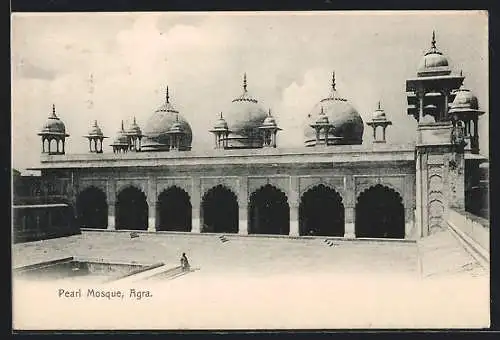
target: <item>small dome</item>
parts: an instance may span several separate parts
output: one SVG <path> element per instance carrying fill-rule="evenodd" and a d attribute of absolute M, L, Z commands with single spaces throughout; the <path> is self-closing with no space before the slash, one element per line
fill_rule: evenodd
<path fill-rule="evenodd" d="M 321 109 L 320 113 L 319 113 L 317 118 L 314 124 L 315 125 L 329 125 L 329 120 L 327 115 L 325 114 L 323 106 L 322 105 Z"/>
<path fill-rule="evenodd" d="M 118 132 L 111 145 L 114 146 L 128 146 L 129 144 L 129 138 L 126 133 L 124 129 L 123 120 L 121 123 L 121 128 Z"/>
<path fill-rule="evenodd" d="M 56 114 L 55 105 L 53 105 L 51 114 L 48 118 L 39 134 L 42 135 L 46 135 L 44 134 L 51 135 L 63 135 L 67 136 L 66 134 L 65 125 L 57 116 Z"/>
<path fill-rule="evenodd" d="M 271 114 L 271 110 L 269 109 L 267 117 L 264 120 L 262 127 L 277 127 L 277 124 L 275 119 Z"/>
<path fill-rule="evenodd" d="M 192 141 L 192 131 L 188 122 L 180 115 L 178 110 L 176 110 L 170 101 L 169 91 L 167 86 L 166 98 L 165 103 L 158 108 L 149 119 L 144 129 L 143 133 L 145 137 L 142 144 L 142 150 L 154 149 L 157 150 L 163 149 L 168 150 L 169 144 L 169 132 L 174 122 L 178 121 L 182 128 L 184 135 L 181 140 L 181 149 L 190 149 Z"/>
<path fill-rule="evenodd" d="M 226 130 L 228 129 L 228 125 L 226 121 L 223 117 L 222 113 L 221 111 L 219 119 L 216 122 L 213 128 L 213 130 L 217 131 L 220 130 Z"/>
<path fill-rule="evenodd" d="M 97 120 L 94 120 L 94 121 L 88 133 L 88 137 L 103 137 L 103 133 L 99 126 L 98 127 Z"/>
<path fill-rule="evenodd" d="M 437 49 L 436 44 L 435 35 L 435 31 L 433 33 L 430 50 L 423 56 L 419 64 L 417 72 L 418 76 L 424 76 L 447 75 L 451 73 L 451 72 L 447 58 Z"/>
<path fill-rule="evenodd" d="M 128 134 L 132 136 L 142 136 L 142 132 L 140 127 L 139 126 L 136 121 L 136 119 L 134 116 L 133 121 L 130 127 L 127 131 L 127 135 Z"/>
<path fill-rule="evenodd" d="M 470 110 L 478 110 L 479 108 L 477 96 L 476 98 L 471 91 L 467 89 L 460 89 L 455 93 L 455 97 L 451 105 L 450 113 L 459 111 Z"/>
<path fill-rule="evenodd" d="M 169 134 L 173 134 L 175 133 L 180 134 L 184 133 L 184 130 L 181 123 L 179 121 L 177 115 L 176 119 L 177 120 L 173 123 L 168 132 Z"/>
<path fill-rule="evenodd" d="M 386 115 L 384 110 L 381 107 L 381 105 L 379 101 L 378 103 L 378 108 L 373 112 L 372 116 L 372 120 L 384 120 L 386 119 Z"/>
<path fill-rule="evenodd" d="M 427 69 L 438 67 L 445 67 L 449 66 L 447 58 L 440 52 L 436 51 L 432 51 L 434 52 L 427 52 L 422 59 L 419 66 L 419 70 L 423 71 Z"/>
<path fill-rule="evenodd" d="M 340 97 L 337 92 L 335 86 L 335 75 L 333 72 L 332 83 L 332 87 L 330 95 L 322 100 L 314 106 L 311 112 L 307 117 L 304 129 L 305 143 L 306 146 L 314 146 L 316 142 L 316 134 L 314 130 L 311 126 L 316 121 L 318 112 L 323 109 L 324 114 L 327 118 L 329 123 L 332 127 L 327 137 L 331 140 L 331 144 L 362 144 L 362 139 L 364 128 L 363 120 L 355 108 L 345 99 Z"/>

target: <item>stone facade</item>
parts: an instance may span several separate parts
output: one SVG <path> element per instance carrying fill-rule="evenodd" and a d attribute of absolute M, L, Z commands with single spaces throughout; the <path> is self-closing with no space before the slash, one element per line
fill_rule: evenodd
<path fill-rule="evenodd" d="M 422 225 L 421 236 L 429 235 L 436 229 L 446 228 L 446 218 L 449 208 L 464 209 L 465 203 L 465 190 L 464 186 L 465 176 L 465 162 L 463 149 L 452 143 L 451 137 L 454 126 L 450 123 L 432 123 L 418 125 L 418 140 L 416 156 L 417 196 L 417 223 Z"/>
<path fill-rule="evenodd" d="M 57 192 L 72 206 L 81 226 L 97 228 L 146 230 L 152 232 L 165 231 L 237 233 L 243 235 L 258 233 L 297 236 L 314 235 L 342 237 L 419 238 L 445 227 L 449 209 L 462 210 L 480 185 L 478 167 L 486 158 L 478 155 L 478 145 L 464 150 L 463 140 L 477 140 L 477 119 L 481 114 L 476 97 L 462 86 L 465 76 L 453 73 L 445 56 L 438 50 L 433 32 L 430 48 L 422 58 L 416 77 L 406 80 L 408 111 L 418 122 L 416 144 L 406 145 L 385 144 L 385 129 L 390 123 L 380 105 L 368 125 L 384 128 L 384 137 L 370 145 L 362 145 L 364 124 L 359 114 L 349 102 L 338 95 L 333 72 L 330 94 L 318 103 L 308 116 L 308 122 L 304 127 L 304 147 L 295 149 L 278 148 L 276 142 L 277 122 L 248 91 L 245 73 L 242 95 L 233 100 L 228 115 L 222 116 L 210 132 L 216 134 L 216 150 L 200 152 L 191 150 L 192 130 L 171 104 L 168 87 L 164 104 L 152 114 L 145 130 L 144 150 L 131 145 L 123 126 L 115 139 L 124 143 L 124 152 L 111 154 L 96 152 L 74 155 L 43 153 L 40 166 L 35 170 L 41 170 L 44 190 L 53 194 Z M 44 127 L 67 138 L 64 126 L 55 115 L 55 110 Z M 189 143 L 180 148 L 176 136 L 183 133 Z M 274 134 L 271 143 L 261 132 L 269 128 Z M 136 136 L 144 136 L 134 120 L 133 130 Z"/>
<path fill-rule="evenodd" d="M 252 194 L 265 186 L 271 186 L 284 194 L 289 206 L 290 226 L 288 235 L 295 236 L 299 235 L 299 210 L 301 199 L 305 193 L 319 185 L 332 189 L 340 196 L 345 212 L 345 237 L 355 237 L 355 216 L 356 202 L 361 194 L 372 187 L 379 185 L 391 189 L 401 197 L 404 208 L 406 238 L 415 237 L 414 211 L 415 207 L 415 163 L 413 159 L 413 148 L 388 146 L 368 150 L 362 147 L 345 146 L 311 153 L 298 150 L 286 153 L 280 150 L 264 151 L 258 153 L 254 150 L 241 151 L 229 154 L 206 154 L 202 162 L 197 155 L 170 155 L 166 158 L 156 160 L 162 165 L 138 168 L 135 164 L 141 164 L 147 155 L 139 153 L 122 160 L 119 164 L 109 162 L 109 167 L 102 166 L 104 160 L 99 160 L 100 167 L 94 167 L 91 161 L 85 161 L 87 167 L 65 168 L 66 164 L 71 164 L 67 157 L 51 158 L 44 161 L 42 171 L 44 177 L 52 176 L 66 182 L 70 181 L 74 190 L 68 199 L 76 206 L 78 195 L 90 187 L 94 187 L 105 193 L 108 210 L 108 229 L 114 229 L 116 222 L 116 200 L 121 191 L 128 187 L 135 187 L 145 195 L 148 207 L 148 231 L 156 231 L 158 224 L 158 197 L 166 190 L 175 186 L 188 194 L 190 200 L 192 215 L 191 232 L 198 233 L 203 231 L 202 203 L 208 191 L 217 186 L 223 186 L 235 194 L 238 204 L 239 234 L 249 234 L 249 206 Z M 265 163 L 259 163 L 259 156 L 268 159 Z M 227 164 L 228 160 L 233 164 L 229 168 Z M 185 164 L 177 164 L 182 159 Z M 275 158 L 275 163 L 268 161 Z"/>

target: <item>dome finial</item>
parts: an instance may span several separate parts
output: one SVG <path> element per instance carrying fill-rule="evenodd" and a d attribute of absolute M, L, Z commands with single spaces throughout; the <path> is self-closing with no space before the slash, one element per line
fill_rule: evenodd
<path fill-rule="evenodd" d="M 271 108 L 269 108 L 268 111 L 268 116 L 271 117 L 272 116 L 271 113 Z"/>
<path fill-rule="evenodd" d="M 134 115 L 133 119 L 133 123 L 135 126 L 136 122 L 136 118 Z"/>
<path fill-rule="evenodd" d="M 381 103 L 379 99 L 378 104 L 378 110 L 381 110 Z"/>
<path fill-rule="evenodd" d="M 325 107 L 321 106 L 321 110 L 320 114 L 323 115 L 324 115 L 324 108 Z"/>
<path fill-rule="evenodd" d="M 331 87 L 332 85 L 332 91 L 336 91 L 335 73 L 335 71 L 333 71 L 332 74 L 332 82 Z"/>
<path fill-rule="evenodd" d="M 221 110 L 220 115 L 220 119 L 223 119 L 223 114 Z"/>
<path fill-rule="evenodd" d="M 247 76 L 245 71 L 243 81 L 243 86 L 244 92 L 247 92 Z"/>
<path fill-rule="evenodd" d="M 122 119 L 121 124 L 121 131 L 124 131 L 124 122 Z"/>
<path fill-rule="evenodd" d="M 435 50 L 436 48 L 436 41 L 435 36 L 435 32 L 433 29 L 432 35 L 431 48 Z"/>
<path fill-rule="evenodd" d="M 178 124 L 179 120 L 179 115 L 180 114 L 176 113 L 176 121 Z"/>
<path fill-rule="evenodd" d="M 94 127 L 97 127 L 97 120 L 94 120 Z"/>
<path fill-rule="evenodd" d="M 52 116 L 50 117 L 57 118 L 56 113 L 55 103 L 54 105 L 53 103 L 52 108 Z"/>
<path fill-rule="evenodd" d="M 167 85 L 166 90 L 166 103 L 169 103 L 169 88 Z"/>

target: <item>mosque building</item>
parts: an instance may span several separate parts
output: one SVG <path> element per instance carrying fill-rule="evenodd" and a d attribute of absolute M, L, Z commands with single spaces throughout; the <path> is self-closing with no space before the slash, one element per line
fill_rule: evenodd
<path fill-rule="evenodd" d="M 103 150 L 103 139 L 107 138 L 94 120 L 85 138 L 89 141 L 88 154 L 66 154 L 65 139 L 71 138 L 54 106 L 41 132 L 42 152 L 40 166 L 41 180 L 31 186 L 27 197 L 45 197 L 44 201 L 18 203 L 14 218 L 14 233 L 20 239 L 29 239 L 29 235 L 48 235 L 53 230 L 65 230 L 72 215 L 74 228 L 167 232 L 255 234 L 360 238 L 419 239 L 444 226 L 448 209 L 463 210 L 478 200 L 476 193 L 480 179 L 480 164 L 488 161 L 479 152 L 478 118 L 483 114 L 473 93 L 463 87 L 464 74 L 453 72 L 446 57 L 439 51 L 433 34 L 431 46 L 422 58 L 415 76 L 406 80 L 407 113 L 417 120 L 416 142 L 398 145 L 386 142 L 386 129 L 398 129 L 379 101 L 369 121 L 364 122 L 355 105 L 343 97 L 332 73 L 331 84 L 325 84 L 325 96 L 304 116 L 304 142 L 302 147 L 290 148 L 280 144 L 279 112 L 273 112 L 251 93 L 251 83 L 244 74 L 241 95 L 231 100 L 229 111 L 214 113 L 214 123 L 204 131 L 193 131 L 189 123 L 175 107 L 173 92 L 167 86 L 164 101 L 152 114 L 143 129 L 134 121 L 128 128 L 121 123 L 110 145 L 113 150 Z M 191 146 L 194 134 L 213 134 L 214 148 L 210 151 L 198 151 Z M 363 142 L 364 128 L 373 132 L 373 142 Z"/>

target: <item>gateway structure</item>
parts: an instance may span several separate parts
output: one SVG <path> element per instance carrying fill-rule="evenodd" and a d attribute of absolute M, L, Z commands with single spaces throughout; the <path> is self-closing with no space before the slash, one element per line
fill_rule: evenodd
<path fill-rule="evenodd" d="M 416 143 L 400 145 L 386 144 L 385 131 L 392 123 L 379 102 L 370 121 L 364 122 L 354 105 L 340 95 L 336 87 L 334 73 L 330 86 L 325 85 L 325 95 L 310 112 L 304 113 L 304 147 L 292 149 L 279 143 L 280 128 L 275 115 L 250 93 L 246 75 L 243 80 L 242 94 L 232 100 L 230 111 L 222 112 L 212 126 L 196 133 L 211 133 L 214 137 L 214 149 L 208 152 L 192 149 L 193 132 L 189 123 L 175 107 L 168 88 L 164 102 L 153 114 L 143 130 L 135 121 L 130 127 L 121 126 L 111 145 L 113 150 L 103 152 L 102 141 L 106 138 L 95 121 L 88 132 L 89 150 L 88 154 L 65 154 L 66 128 L 54 109 L 40 133 L 42 137 L 41 178 L 32 188 L 31 196 L 59 197 L 57 203 L 73 208 L 77 226 L 88 228 L 207 233 L 268 234 L 298 236 L 314 235 L 354 238 L 382 238 L 415 239 L 428 235 L 435 229 L 444 227 L 449 209 L 464 210 L 470 201 L 478 201 L 473 192 L 479 185 L 479 164 L 488 160 L 479 155 L 478 117 L 483 114 L 473 93 L 462 87 L 464 75 L 453 73 L 445 56 L 438 49 L 433 35 L 431 49 L 423 56 L 415 77 L 406 81 L 408 111 L 418 122 Z M 35 209 L 23 209 L 19 203 L 15 218 L 15 230 L 19 236 L 51 229 L 55 222 L 62 224 L 60 214 L 40 206 Z M 362 143 L 364 128 L 373 129 L 374 143 Z"/>

